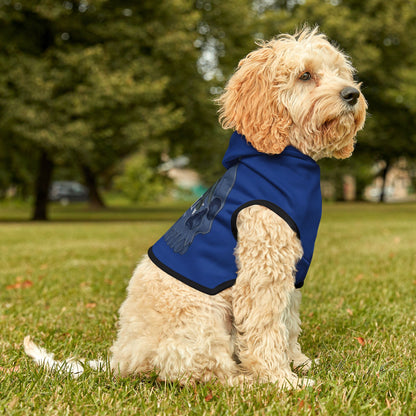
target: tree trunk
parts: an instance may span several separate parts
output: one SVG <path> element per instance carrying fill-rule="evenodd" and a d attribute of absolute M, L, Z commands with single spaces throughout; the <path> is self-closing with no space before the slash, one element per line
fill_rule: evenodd
<path fill-rule="evenodd" d="M 386 162 L 385 166 L 382 171 L 382 186 L 380 194 L 379 202 L 385 202 L 386 200 L 386 180 L 388 172 L 390 168 L 390 161 L 386 159 L 385 164 Z"/>
<path fill-rule="evenodd" d="M 85 184 L 89 191 L 89 203 L 91 207 L 95 209 L 99 209 L 106 208 L 105 204 L 102 198 L 98 189 L 96 176 L 92 170 L 88 166 L 83 164 L 81 167 L 83 173 Z"/>
<path fill-rule="evenodd" d="M 40 155 L 37 176 L 35 184 L 35 200 L 33 213 L 32 220 L 41 221 L 46 221 L 47 219 L 48 196 L 51 183 L 54 164 L 49 156 L 46 151 L 42 150 Z"/>

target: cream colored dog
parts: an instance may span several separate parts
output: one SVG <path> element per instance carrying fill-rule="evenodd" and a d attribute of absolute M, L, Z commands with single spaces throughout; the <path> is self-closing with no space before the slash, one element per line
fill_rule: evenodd
<path fill-rule="evenodd" d="M 271 382 L 283 387 L 309 385 L 311 380 L 298 378 L 290 365 L 308 370 L 312 361 L 302 353 L 298 340 L 300 330 L 299 307 L 302 293 L 293 286 L 297 264 L 303 253 L 302 244 L 296 233 L 281 216 L 264 206 L 254 204 L 240 211 L 236 221 L 238 237 L 234 251 L 238 274 L 234 285 L 214 295 L 209 295 L 185 284 L 164 271 L 146 256 L 137 267 L 128 287 L 128 295 L 120 309 L 118 337 L 111 349 L 110 366 L 121 376 L 146 374 L 156 369 L 161 380 L 202 381 L 217 380 L 223 383 L 234 384 L 257 382 Z M 354 71 L 348 58 L 316 30 L 305 28 L 294 36 L 282 35 L 266 43 L 243 59 L 219 100 L 222 125 L 243 135 L 257 151 L 268 154 L 279 154 L 289 145 L 315 160 L 325 157 L 346 158 L 353 152 L 356 133 L 363 127 L 366 113 L 366 102 L 353 78 Z M 25 344 L 27 352 L 34 357 L 34 345 L 27 337 Z"/>

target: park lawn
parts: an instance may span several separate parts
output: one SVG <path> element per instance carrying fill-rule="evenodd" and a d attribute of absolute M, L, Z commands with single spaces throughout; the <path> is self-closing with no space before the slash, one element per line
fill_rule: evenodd
<path fill-rule="evenodd" d="M 145 379 L 134 378 L 114 379 L 110 373 L 87 370 L 78 380 L 62 374 L 51 374 L 35 366 L 22 350 L 23 337 L 30 334 L 38 344 L 56 353 L 57 360 L 72 354 L 90 359 L 105 355 L 116 335 L 117 310 L 124 298 L 126 285 L 138 259 L 177 217 L 182 208 L 150 206 L 144 210 L 114 210 L 96 217 L 84 209 L 67 207 L 53 215 L 61 221 L 46 223 L 15 222 L 10 210 L 0 211 L 0 217 L 10 221 L 0 223 L 0 413 L 14 415 L 129 415 L 133 414 L 222 415 L 274 414 L 279 415 L 416 415 L 416 374 L 414 362 L 416 355 L 416 205 L 326 204 L 311 269 L 303 289 L 302 319 L 303 323 L 302 345 L 305 353 L 320 360 L 320 364 L 308 374 L 317 381 L 315 387 L 297 391 L 281 391 L 273 385 L 258 385 L 246 389 L 224 387 L 212 384 L 181 387 L 174 383 L 157 383 L 156 377 Z"/>

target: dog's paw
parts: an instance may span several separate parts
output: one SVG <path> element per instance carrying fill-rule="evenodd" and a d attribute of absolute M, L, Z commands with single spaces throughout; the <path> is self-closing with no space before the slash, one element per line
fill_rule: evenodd
<path fill-rule="evenodd" d="M 308 372 L 311 368 L 316 366 L 319 365 L 319 359 L 310 360 L 307 356 L 303 355 L 297 359 L 293 360 L 293 367 L 295 370 L 300 372 L 304 374 Z"/>
<path fill-rule="evenodd" d="M 299 381 L 299 387 L 302 388 L 313 387 L 315 385 L 315 381 L 313 379 L 307 378 L 300 378 Z"/>
<path fill-rule="evenodd" d="M 302 378 L 295 375 L 293 375 L 293 376 L 289 378 L 285 378 L 283 382 L 279 383 L 281 387 L 285 390 L 292 390 L 294 389 L 299 390 L 304 388 L 311 387 L 315 385 L 315 381 L 313 379 L 302 377 Z"/>

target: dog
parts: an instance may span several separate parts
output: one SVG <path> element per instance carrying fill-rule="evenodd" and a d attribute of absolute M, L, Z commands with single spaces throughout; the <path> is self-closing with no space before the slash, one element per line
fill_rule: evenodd
<path fill-rule="evenodd" d="M 284 34 L 264 43 L 242 59 L 218 100 L 221 127 L 234 130 L 223 162 L 227 172 L 149 250 L 137 267 L 128 286 L 126 299 L 120 308 L 118 335 L 111 349 L 110 365 L 115 374 L 122 376 L 146 374 L 156 370 L 160 380 L 178 381 L 182 383 L 215 381 L 230 385 L 274 383 L 283 388 L 310 386 L 314 382 L 293 372 L 299 367 L 308 372 L 314 362 L 302 353 L 298 338 L 301 331 L 299 313 L 302 286 L 311 260 L 321 214 L 320 182 L 318 160 L 325 157 L 346 158 L 353 153 L 356 134 L 364 126 L 367 104 L 354 77 L 355 71 L 348 57 L 336 47 L 316 28 L 305 27 L 293 35 Z M 24 342 L 26 353 L 50 367 L 57 363 L 27 337 Z"/>

